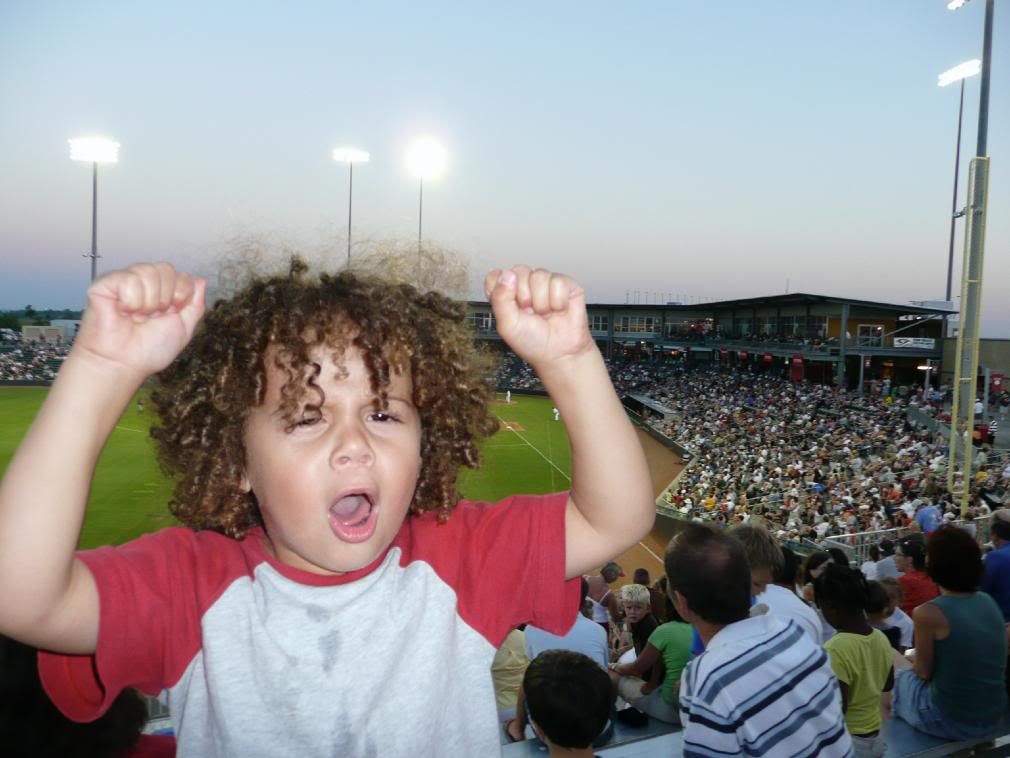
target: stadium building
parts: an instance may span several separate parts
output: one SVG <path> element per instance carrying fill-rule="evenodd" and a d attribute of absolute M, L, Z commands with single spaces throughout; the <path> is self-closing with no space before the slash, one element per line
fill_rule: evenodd
<path fill-rule="evenodd" d="M 855 390 L 862 382 L 889 382 L 896 385 L 923 383 L 926 365 L 934 378 L 944 355 L 944 317 L 954 313 L 938 304 L 896 304 L 801 293 L 787 294 L 687 305 L 677 303 L 657 304 L 589 304 L 586 309 L 591 331 L 602 353 L 607 357 L 655 361 L 681 361 L 691 364 L 725 362 L 735 365 L 751 364 L 755 370 L 780 372 L 795 380 L 842 384 Z M 468 317 L 477 339 L 500 343 L 489 303 L 471 300 L 468 304 Z"/>

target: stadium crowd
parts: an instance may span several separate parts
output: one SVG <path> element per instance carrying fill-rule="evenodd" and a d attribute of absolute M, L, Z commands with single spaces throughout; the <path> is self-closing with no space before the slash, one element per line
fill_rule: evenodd
<path fill-rule="evenodd" d="M 615 586 L 624 572 L 613 562 L 583 580 L 583 612 L 567 635 L 550 635 L 531 625 L 513 631 L 498 652 L 492 670 L 506 740 L 539 737 L 556 756 L 558 746 L 587 752 L 611 739 L 615 721 L 631 725 L 653 720 L 683 727 L 683 755 L 741 754 L 882 756 L 887 749 L 884 721 L 895 717 L 912 729 L 948 741 L 979 741 L 997 733 L 1007 710 L 1006 662 L 1010 609 L 1010 511 L 1000 509 L 995 515 L 992 552 L 984 558 L 978 544 L 966 530 L 946 523 L 900 542 L 895 553 L 856 570 L 839 553 L 815 552 L 802 561 L 791 550 L 783 548 L 759 520 L 721 530 L 690 522 L 669 545 L 664 564 L 667 575 L 651 586 L 648 570 L 637 568 L 632 585 Z M 592 669 L 608 671 L 611 687 Z"/>
<path fill-rule="evenodd" d="M 0 382 L 25 381 L 51 382 L 55 377 L 60 365 L 69 353 L 70 346 L 66 344 L 54 344 L 41 341 L 24 340 L 17 332 L 5 328 L 0 335 Z"/>
<path fill-rule="evenodd" d="M 908 420 L 907 409 L 916 405 L 932 416 L 938 408 L 907 387 L 895 387 L 886 394 L 861 397 L 826 385 L 791 382 L 778 374 L 716 367 L 689 368 L 679 364 L 607 362 L 618 393 L 644 396 L 670 412 L 651 414 L 648 424 L 691 454 L 687 466 L 666 497 L 669 505 L 685 515 L 724 524 L 745 522 L 753 515 L 761 515 L 778 538 L 821 540 L 827 537 L 910 526 L 922 510 L 938 519 L 953 520 L 960 517 L 946 493 L 946 439 Z M 977 448 L 969 518 L 988 515 L 993 509 L 1010 504 L 1010 457 L 984 444 Z M 498 384 L 518 389 L 537 389 L 535 374 L 512 356 L 504 357 Z"/>

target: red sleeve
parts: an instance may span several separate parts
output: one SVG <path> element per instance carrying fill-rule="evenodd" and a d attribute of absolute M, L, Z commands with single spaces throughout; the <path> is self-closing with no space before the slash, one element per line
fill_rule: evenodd
<path fill-rule="evenodd" d="M 133 687 L 154 696 L 177 681 L 200 648 L 200 617 L 226 585 L 228 557 L 240 551 L 225 549 L 236 542 L 220 535 L 174 528 L 155 533 L 118 547 L 105 547 L 77 554 L 93 573 L 98 589 L 100 608 L 98 646 L 94 655 L 69 655 L 39 652 L 39 671 L 45 690 L 53 702 L 68 717 L 76 721 L 91 721 L 102 715 L 125 687 Z M 206 558 L 198 565 L 202 553 L 211 557 L 218 570 L 208 571 Z M 225 541 L 215 549 L 201 549 L 217 541 Z"/>
<path fill-rule="evenodd" d="M 456 547 L 447 552 L 458 555 L 458 564 L 440 549 L 431 562 L 435 569 L 456 591 L 460 617 L 495 646 L 499 647 L 510 630 L 523 623 L 530 623 L 555 634 L 565 634 L 575 621 L 581 590 L 580 578 L 565 581 L 565 514 L 568 492 L 542 496 L 514 496 L 491 505 L 462 501 L 455 509 L 448 523 L 435 529 L 450 529 L 435 542 L 456 541 Z"/>

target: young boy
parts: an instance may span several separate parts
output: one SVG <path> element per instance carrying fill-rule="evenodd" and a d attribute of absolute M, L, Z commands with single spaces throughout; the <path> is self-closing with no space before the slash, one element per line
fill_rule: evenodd
<path fill-rule="evenodd" d="M 95 719 L 129 685 L 164 698 L 173 714 L 180 755 L 492 755 L 500 749 L 489 664 L 508 630 L 527 620 L 557 633 L 569 628 L 577 610 L 579 576 L 634 544 L 655 519 L 645 459 L 588 331 L 583 291 L 565 276 L 519 266 L 489 273 L 485 285 L 504 341 L 535 369 L 566 418 L 572 451 L 572 490 L 552 497 L 512 497 L 494 505 L 456 501 L 455 478 L 459 465 L 477 465 L 479 439 L 497 427 L 486 408 L 489 392 L 461 305 L 433 293 L 342 273 L 313 279 L 296 259 L 287 275 L 259 279 L 203 316 L 205 283 L 164 264 L 140 265 L 106 275 L 89 288 L 87 310 L 74 346 L 0 486 L 0 632 L 49 651 L 39 657 L 46 691 L 65 714 L 77 720 Z M 171 510 L 186 528 L 170 528 L 122 546 L 74 554 L 96 460 L 113 427 L 144 379 L 161 371 L 153 399 L 160 423 L 153 431 L 163 468 L 178 480 Z"/>
<path fill-rule="evenodd" d="M 531 662 L 524 676 L 523 684 L 531 725 L 539 737 L 548 747 L 551 758 L 593 758 L 592 743 L 606 726 L 614 701 L 614 697 L 608 676 L 594 661 L 582 654 L 565 650 L 547 650 Z"/>

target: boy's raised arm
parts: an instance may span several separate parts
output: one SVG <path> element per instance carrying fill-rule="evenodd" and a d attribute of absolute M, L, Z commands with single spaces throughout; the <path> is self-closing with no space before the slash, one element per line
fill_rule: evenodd
<path fill-rule="evenodd" d="M 77 338 L 33 424 L 9 464 L 0 488 L 0 632 L 29 644 L 58 652 L 90 654 L 96 648 L 99 612 L 97 592 L 89 570 L 74 557 L 94 469 L 103 446 L 130 399 L 148 376 L 166 367 L 188 343 L 204 310 L 205 282 L 175 271 L 169 264 L 142 264 L 101 277 L 89 288 L 87 308 Z"/>
<path fill-rule="evenodd" d="M 583 290 L 566 276 L 517 265 L 506 271 L 495 270 L 487 275 L 484 285 L 496 317 L 499 332 L 508 345 L 535 369 L 563 418 L 570 439 L 572 458 L 572 484 L 566 519 L 566 573 L 569 579 L 596 568 L 636 543 L 649 531 L 656 517 L 648 465 L 636 434 L 612 386 L 606 367 L 589 331 Z"/>

